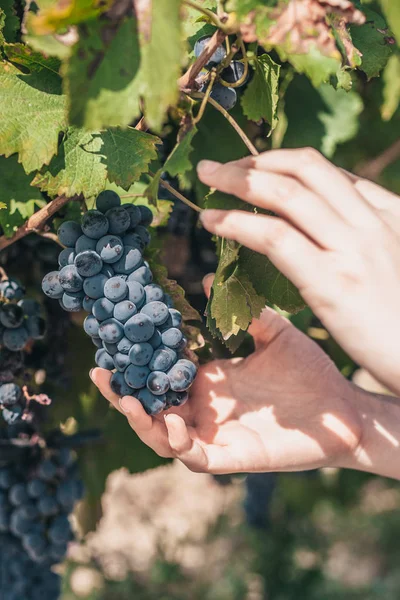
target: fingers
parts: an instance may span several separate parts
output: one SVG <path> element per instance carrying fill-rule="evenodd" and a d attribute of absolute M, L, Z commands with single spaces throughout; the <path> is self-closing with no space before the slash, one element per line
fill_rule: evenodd
<path fill-rule="evenodd" d="M 299 288 L 309 284 L 308 274 L 312 272 L 315 279 L 319 263 L 321 250 L 307 238 L 288 223 L 279 218 L 252 214 L 242 211 L 205 210 L 201 217 L 204 227 L 216 235 L 234 240 L 262 254 L 267 255 L 271 262 Z"/>
<path fill-rule="evenodd" d="M 210 296 L 212 286 L 214 281 L 215 275 L 216 274 L 210 273 L 203 278 L 203 286 L 206 297 L 209 298 Z"/>
<path fill-rule="evenodd" d="M 256 157 L 247 157 L 234 163 L 238 168 L 249 169 L 292 177 L 303 185 L 309 190 L 330 204 L 341 216 L 343 222 L 357 226 L 368 225 L 373 216 L 368 206 L 356 190 L 349 179 L 337 168 L 327 160 L 317 151 L 311 148 L 304 148 L 293 150 L 288 149 L 268 151 Z M 213 178 L 210 173 L 211 187 L 218 187 L 218 176 Z M 204 165 L 199 163 L 199 177 Z M 214 170 L 218 174 L 218 169 Z"/>
<path fill-rule="evenodd" d="M 99 368 L 95 368 L 90 372 L 90 377 L 93 382 L 99 389 L 101 393 L 117 410 L 121 411 L 119 404 L 119 396 L 113 392 L 110 386 L 110 382 L 112 374 L 110 371 L 103 369 Z"/>
<path fill-rule="evenodd" d="M 199 164 L 198 172 L 201 181 L 226 193 L 233 194 L 243 200 L 256 206 L 276 213 L 286 218 L 318 243 L 322 247 L 334 248 L 338 238 L 343 240 L 347 229 L 340 216 L 331 205 L 309 190 L 301 183 L 292 177 L 285 176 L 252 168 L 243 168 L 237 163 L 229 163 L 225 164 L 211 163 L 211 168 L 207 169 L 208 161 L 204 161 Z"/>

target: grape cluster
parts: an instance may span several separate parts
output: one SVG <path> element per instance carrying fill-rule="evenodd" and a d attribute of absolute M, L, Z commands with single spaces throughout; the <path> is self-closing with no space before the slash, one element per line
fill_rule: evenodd
<path fill-rule="evenodd" d="M 90 210 L 83 215 L 81 225 L 71 221 L 64 222 L 58 230 L 59 239 L 66 248 L 60 253 L 59 262 L 60 270 L 51 272 L 44 277 L 41 287 L 47 296 L 57 299 L 66 311 L 78 311 L 82 309 L 91 314 L 85 319 L 84 330 L 92 339 L 97 349 L 95 360 L 99 367 L 113 371 L 111 387 L 118 396 L 135 395 L 149 414 L 154 415 L 172 406 L 181 406 L 188 398 L 188 390 L 195 378 L 196 370 L 194 363 L 181 357 L 187 342 L 181 330 L 182 316 L 173 306 L 171 298 L 153 280 L 151 269 L 142 256 L 151 239 L 147 228 L 152 223 L 152 213 L 146 206 L 132 205 L 121 205 L 120 197 L 113 191 L 103 191 L 96 200 L 96 210 Z"/>
<path fill-rule="evenodd" d="M 8 534 L 0 534 L 0 596 L 2 600 L 54 600 L 60 596 L 61 592 L 61 577 L 49 568 L 38 568 L 37 564 L 30 559 L 19 540 L 13 536 Z"/>
<path fill-rule="evenodd" d="M 15 376 L 23 366 L 23 357 L 21 351 L 27 344 L 33 340 L 43 339 L 46 331 L 46 322 L 41 316 L 41 305 L 34 300 L 24 297 L 25 291 L 18 281 L 11 279 L 5 279 L 0 282 L 0 407 L 3 419 L 10 425 L 21 418 L 26 407 L 26 399 L 22 389 L 15 381 Z"/>
<path fill-rule="evenodd" d="M 230 110 L 237 104 L 237 93 L 235 88 L 241 87 L 246 84 L 245 71 L 245 66 L 242 61 L 236 60 L 230 63 L 220 74 L 220 81 L 217 81 L 213 86 L 210 96 L 226 110 Z M 224 47 L 220 45 L 210 58 L 205 68 L 200 75 L 200 88 L 202 92 L 208 85 L 203 81 L 207 79 L 209 69 L 219 65 L 226 57 L 226 51 Z M 194 49 L 194 53 L 197 59 L 201 55 L 211 38 L 210 36 L 205 36 L 197 40 Z M 236 87 L 231 87 L 225 84 L 234 84 Z"/>
<path fill-rule="evenodd" d="M 73 453 L 67 448 L 61 448 L 47 452 L 47 456 L 42 457 L 37 463 L 32 465 L 25 461 L 0 468 L 0 532 L 12 536 L 17 539 L 31 561 L 42 567 L 47 567 L 60 562 L 65 558 L 69 541 L 74 538 L 68 516 L 73 510 L 75 503 L 83 497 L 83 486 L 77 472 L 77 466 Z"/>

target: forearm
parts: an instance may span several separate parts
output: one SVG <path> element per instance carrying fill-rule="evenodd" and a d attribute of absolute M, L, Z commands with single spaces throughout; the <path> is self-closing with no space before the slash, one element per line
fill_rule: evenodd
<path fill-rule="evenodd" d="M 355 469 L 393 478 L 400 479 L 400 398 L 370 393 L 355 386 L 353 387 L 354 395 L 352 400 L 359 415 L 362 426 L 362 432 L 359 443 L 355 451 L 342 462 L 341 467 Z"/>

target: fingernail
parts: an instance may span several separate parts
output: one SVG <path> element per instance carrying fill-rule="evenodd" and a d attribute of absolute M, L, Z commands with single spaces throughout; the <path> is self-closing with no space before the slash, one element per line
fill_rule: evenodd
<path fill-rule="evenodd" d="M 94 370 L 94 368 L 92 368 L 91 370 L 90 368 L 89 375 L 90 378 L 93 382 L 92 375 L 92 374 Z"/>
<path fill-rule="evenodd" d="M 119 401 L 119 405 L 121 409 L 125 414 L 129 414 L 130 410 L 130 404 L 129 399 L 125 397 L 126 398 L 120 398 Z"/>
<path fill-rule="evenodd" d="M 204 160 L 203 160 L 198 163 L 197 167 L 197 171 L 200 176 L 203 175 L 210 175 L 214 173 L 220 166 L 220 163 L 214 161 Z"/>

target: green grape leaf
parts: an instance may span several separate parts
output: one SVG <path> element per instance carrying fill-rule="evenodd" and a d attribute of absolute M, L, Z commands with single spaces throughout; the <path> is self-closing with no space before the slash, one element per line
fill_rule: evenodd
<path fill-rule="evenodd" d="M 280 66 L 272 60 L 268 54 L 264 54 L 254 59 L 254 76 L 244 93 L 241 100 L 244 113 L 250 120 L 257 122 L 261 120 L 267 121 L 271 127 L 271 132 L 277 124 L 277 108 L 279 97 L 278 93 Z"/>
<path fill-rule="evenodd" d="M 18 32 L 20 27 L 20 23 L 16 13 L 14 0 L 2 0 L 1 4 L 0 13 L 0 35 L 0 43 L 3 44 L 6 42 L 12 43 L 16 41 Z"/>
<path fill-rule="evenodd" d="M 394 55 L 390 57 L 383 73 L 383 81 L 384 85 L 383 90 L 383 103 L 381 107 L 381 113 L 383 120 L 388 121 L 393 117 L 400 105 L 400 55 Z"/>
<path fill-rule="evenodd" d="M 165 266 L 160 261 L 159 256 L 156 256 L 154 260 L 150 259 L 151 269 L 154 275 L 154 279 L 164 290 L 168 294 L 172 297 L 174 303 L 174 307 L 181 312 L 184 321 L 189 322 L 201 322 L 201 317 L 197 310 L 193 308 L 186 298 L 184 289 L 174 280 L 168 278 L 168 272 Z"/>
<path fill-rule="evenodd" d="M 352 26 L 350 30 L 353 42 L 355 46 L 362 54 L 361 69 L 367 75 L 368 79 L 378 76 L 386 64 L 393 51 L 392 47 L 388 40 L 389 32 L 387 24 L 384 18 L 374 11 L 367 7 L 363 6 L 363 11 L 366 17 L 366 23 L 360 26 Z"/>
<path fill-rule="evenodd" d="M 398 43 L 400 46 L 400 6 L 398 2 L 391 0 L 380 0 L 380 3 L 391 29 L 396 37 Z"/>
<path fill-rule="evenodd" d="M 36 175 L 34 185 L 54 196 L 63 194 L 67 196 L 82 194 L 87 198 L 91 198 L 104 189 L 107 180 L 115 183 L 126 189 L 147 170 L 150 162 L 156 155 L 155 146 L 159 140 L 154 136 L 132 129 L 125 130 L 115 129 L 97 133 L 90 133 L 72 127 L 67 133 L 60 147 L 58 154 L 52 161 L 49 166 Z"/>
<path fill-rule="evenodd" d="M 341 64 L 340 57 L 327 56 L 321 53 L 316 44 L 312 44 L 310 47 L 308 52 L 303 54 L 288 54 L 280 48 L 278 46 L 277 50 L 282 60 L 288 60 L 299 73 L 304 73 L 311 81 L 313 85 L 317 88 L 323 83 L 328 81 L 332 75 L 335 75 Z"/>
<path fill-rule="evenodd" d="M 152 3 L 152 10 L 149 36 L 141 30 L 141 46 L 142 58 L 140 90 L 144 101 L 144 110 L 147 123 L 153 129 L 158 132 L 165 121 L 169 107 L 175 105 L 179 97 L 179 93 L 177 81 L 180 76 L 183 53 L 183 49 L 181 28 L 182 24 L 180 12 L 181 4 L 180 0 L 158 0 Z"/>
<path fill-rule="evenodd" d="M 71 53 L 71 46 L 65 44 L 53 35 L 42 36 L 28 35 L 23 36 L 23 41 L 37 52 L 41 52 L 47 56 L 53 56 L 58 58 L 61 60 L 67 59 Z"/>
<path fill-rule="evenodd" d="M 58 73 L 59 63 L 57 59 L 51 58 L 46 58 L 22 45 L 7 46 L 7 54 L 12 64 L 4 61 L 0 64 L 0 153 L 9 156 L 14 153 L 18 153 L 19 159 L 27 173 L 41 168 L 43 164 L 48 164 L 57 151 L 59 133 L 66 128 L 66 102 L 65 97 L 61 95 L 61 81 Z"/>
<path fill-rule="evenodd" d="M 18 163 L 17 156 L 14 155 L 8 158 L 0 157 L 0 179 L 1 183 L 0 200 L 2 205 L 0 212 L 0 224 L 4 232 L 7 237 L 12 236 L 16 229 L 22 225 L 35 211 L 35 209 L 43 207 L 46 203 L 42 195 L 39 190 L 31 186 L 33 176 L 25 173 L 23 167 Z"/>
<path fill-rule="evenodd" d="M 216 30 L 215 25 L 205 22 L 199 11 L 192 7 L 188 6 L 183 6 L 183 30 L 184 36 L 188 41 L 190 48 L 193 49 L 195 42 L 200 38 L 207 35 L 212 35 Z M 198 4 L 204 8 L 209 9 L 216 12 L 217 0 L 199 0 Z"/>
<path fill-rule="evenodd" d="M 110 2 L 101 2 L 98 0 L 58 0 L 50 2 L 39 3 L 41 9 L 37 14 L 29 13 L 27 20 L 27 27 L 29 31 L 37 35 L 47 35 L 65 30 L 72 25 L 77 25 L 94 19 L 109 8 Z"/>
<path fill-rule="evenodd" d="M 296 76 L 289 86 L 285 98 L 285 111 L 288 123 L 283 142 L 283 146 L 293 148 L 311 146 L 319 150 L 329 157 L 332 157 L 338 144 L 348 141 L 356 136 L 359 128 L 358 118 L 364 105 L 359 94 L 353 91 L 346 92 L 342 89 L 335 90 L 331 85 L 323 84 L 316 90 L 304 76 Z M 297 101 L 302 97 L 302 102 Z"/>
<path fill-rule="evenodd" d="M 93 134 L 93 136 L 100 136 L 102 141 L 101 151 L 105 158 L 107 169 L 107 179 L 111 182 L 115 183 L 126 190 L 137 180 L 139 179 L 142 173 L 146 173 L 151 162 L 157 158 L 156 145 L 161 144 L 161 140 L 156 136 L 130 128 L 125 130 L 118 128 L 106 130 L 98 134 Z"/>
<path fill-rule="evenodd" d="M 64 84 L 69 100 L 69 118 L 72 125 L 92 130 L 96 130 L 111 126 L 127 127 L 140 113 L 139 99 L 140 94 L 139 83 L 140 53 L 136 20 L 132 17 L 122 19 L 118 25 L 107 19 L 103 19 L 81 25 L 78 29 L 79 40 L 73 47 L 71 56 L 66 66 Z"/>

